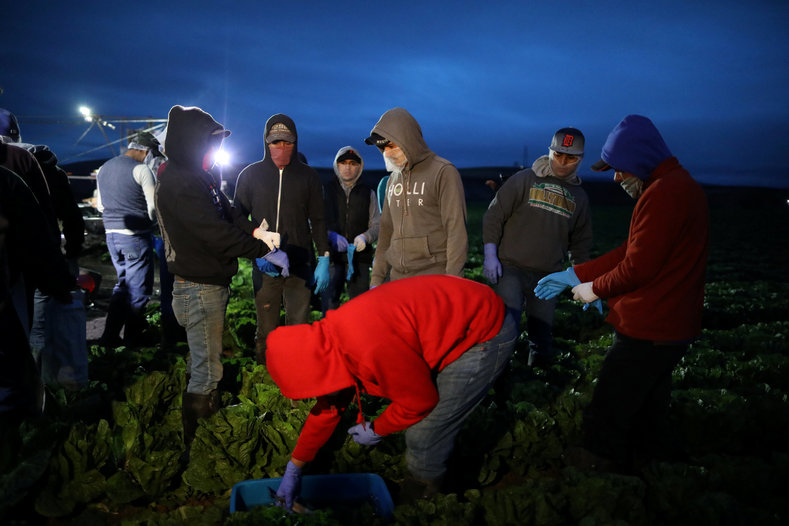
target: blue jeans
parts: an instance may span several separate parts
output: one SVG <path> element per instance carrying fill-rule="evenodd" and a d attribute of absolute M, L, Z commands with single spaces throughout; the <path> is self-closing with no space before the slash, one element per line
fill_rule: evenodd
<path fill-rule="evenodd" d="M 216 389 L 223 375 L 223 367 L 221 361 L 224 324 L 226 309 L 229 297 L 229 290 L 227 286 L 203 284 L 182 280 L 176 277 L 174 282 L 172 304 L 174 313 L 178 322 L 186 331 L 190 355 L 186 362 L 190 377 L 186 392 L 197 394 L 207 394 Z"/>
<path fill-rule="evenodd" d="M 455 439 L 465 420 L 484 397 L 495 381 L 509 364 L 518 334 L 517 326 L 508 315 L 496 337 L 472 347 L 438 374 L 436 380 L 439 397 L 439 402 L 429 415 L 406 430 L 405 435 L 407 448 L 406 457 L 407 467 L 414 477 L 423 480 L 437 479 L 445 474 L 447 461 L 454 447 Z"/>
<path fill-rule="evenodd" d="M 552 328 L 556 303 L 559 299 L 542 300 L 536 297 L 533 292 L 539 280 L 548 273 L 526 271 L 503 264 L 501 277 L 493 288 L 504 301 L 510 316 L 520 325 L 524 304 L 526 308 L 527 322 L 527 332 L 530 351 L 543 356 L 549 356 L 553 354 L 553 347 Z"/>
<path fill-rule="evenodd" d="M 154 280 L 154 261 L 153 240 L 151 234 L 130 235 L 114 233 L 106 233 L 106 240 L 108 249 L 117 274 L 118 281 L 113 289 L 111 303 L 121 304 L 128 307 L 132 313 L 141 313 L 149 300 L 152 293 Z"/>

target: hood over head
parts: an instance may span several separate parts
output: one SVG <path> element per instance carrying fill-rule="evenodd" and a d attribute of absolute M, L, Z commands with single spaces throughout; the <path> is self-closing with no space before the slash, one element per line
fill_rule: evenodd
<path fill-rule="evenodd" d="M 18 122 L 14 114 L 7 110 L 0 107 L 0 135 L 9 137 L 14 142 L 20 142 L 20 135 Z"/>
<path fill-rule="evenodd" d="M 364 160 L 358 150 L 350 146 L 344 146 L 338 150 L 333 163 L 334 174 L 340 179 L 340 183 L 344 182 L 340 178 L 338 163 L 343 160 L 350 158 L 355 160 L 360 163 L 360 170 L 353 182 L 355 184 L 359 179 L 364 169 Z"/>
<path fill-rule="evenodd" d="M 294 143 L 293 154 L 290 162 L 292 163 L 298 159 L 298 133 L 294 121 L 288 116 L 284 114 L 275 114 L 270 117 L 266 123 L 263 137 L 265 146 L 264 159 L 271 159 L 269 148 L 269 136 L 275 126 L 279 124 L 284 125 L 288 132 L 287 134 L 281 126 L 277 126 L 273 131 L 272 140 L 287 140 Z M 294 140 L 290 141 L 291 137 Z"/>
<path fill-rule="evenodd" d="M 210 114 L 197 107 L 185 107 L 177 105 L 172 107 L 168 114 L 167 133 L 165 140 L 165 150 L 170 161 L 200 169 L 202 172 L 202 159 L 211 148 L 219 146 L 224 138 L 230 135 L 230 131 L 214 120 Z"/>
<path fill-rule="evenodd" d="M 385 112 L 371 130 L 371 136 L 364 141 L 368 144 L 376 144 L 376 134 L 396 144 L 405 154 L 409 167 L 414 166 L 429 156 L 431 152 L 423 138 L 421 127 L 414 117 L 404 108 L 396 107 Z"/>
<path fill-rule="evenodd" d="M 672 157 L 671 152 L 657 129 L 649 118 L 639 115 L 632 114 L 625 117 L 609 134 L 603 146 L 600 160 L 592 165 L 591 169 L 595 171 L 604 171 L 612 169 L 632 174 L 645 181 L 658 165 L 668 158 Z"/>
<path fill-rule="evenodd" d="M 293 399 L 310 398 L 329 394 L 354 385 L 356 381 L 348 370 L 340 352 L 332 347 L 331 342 L 324 332 L 322 324 L 318 321 L 313 323 L 279 327 L 270 333 L 267 339 L 266 362 L 268 371 L 284 396 Z"/>

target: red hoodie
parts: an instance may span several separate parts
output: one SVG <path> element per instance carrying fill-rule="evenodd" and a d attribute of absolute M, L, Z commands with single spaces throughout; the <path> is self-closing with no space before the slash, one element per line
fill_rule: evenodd
<path fill-rule="evenodd" d="M 329 397 L 325 396 L 359 385 L 368 393 L 392 401 L 375 422 L 375 432 L 383 436 L 405 429 L 428 415 L 438 402 L 438 394 L 433 376 L 473 346 L 493 338 L 501 328 L 505 313 L 504 303 L 489 286 L 449 275 L 426 275 L 385 283 L 353 299 L 315 323 L 280 327 L 270 333 L 267 340 L 267 364 L 270 374 L 285 396 L 294 399 L 318 397 L 302 431 L 293 456 L 301 461 L 310 461 L 332 433 L 352 396 Z"/>

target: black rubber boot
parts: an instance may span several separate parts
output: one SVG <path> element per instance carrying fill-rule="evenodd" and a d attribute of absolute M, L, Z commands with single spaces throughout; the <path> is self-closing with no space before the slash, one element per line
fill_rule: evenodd
<path fill-rule="evenodd" d="M 143 312 L 134 312 L 132 311 L 127 314 L 123 340 L 125 345 L 130 346 L 145 346 L 149 343 L 146 339 L 146 333 L 148 326 L 147 321 Z"/>
<path fill-rule="evenodd" d="M 184 432 L 184 442 L 188 449 L 194 439 L 199 419 L 209 417 L 218 411 L 219 407 L 219 393 L 217 389 L 208 394 L 198 394 L 186 392 L 183 393 L 182 413 L 182 421 Z"/>
<path fill-rule="evenodd" d="M 128 306 L 118 301 L 111 300 L 108 309 L 103 333 L 98 342 L 101 346 L 113 348 L 122 345 L 123 343 L 120 337 L 120 333 L 126 321 L 128 310 Z"/>

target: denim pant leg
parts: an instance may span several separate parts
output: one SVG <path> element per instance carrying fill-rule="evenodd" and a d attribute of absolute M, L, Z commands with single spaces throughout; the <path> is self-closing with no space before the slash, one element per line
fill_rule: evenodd
<path fill-rule="evenodd" d="M 179 324 L 185 328 L 190 352 L 190 377 L 187 392 L 197 394 L 207 394 L 216 389 L 223 373 L 223 367 L 221 362 L 223 330 L 226 308 L 229 297 L 229 290 L 227 286 L 202 284 L 186 281 L 175 280 L 173 290 L 173 310 Z"/>
<path fill-rule="evenodd" d="M 340 263 L 332 263 L 330 267 L 330 279 L 327 287 L 320 295 L 322 309 L 324 313 L 329 310 L 338 308 L 340 304 L 340 297 L 345 285 L 345 278 L 346 266 Z"/>
<path fill-rule="evenodd" d="M 272 277 L 253 268 L 253 287 L 255 295 L 254 299 L 256 310 L 257 322 L 255 339 L 256 343 L 256 351 L 265 352 L 266 346 L 266 339 L 269 333 L 279 325 L 285 277 Z"/>
<path fill-rule="evenodd" d="M 552 330 L 556 305 L 558 301 L 558 297 L 545 300 L 537 298 L 533 291 L 543 274 L 530 272 L 525 274 L 524 281 L 525 286 L 524 295 L 526 304 L 527 324 L 527 330 L 530 350 L 544 356 L 551 356 L 553 352 L 553 341 Z"/>
<path fill-rule="evenodd" d="M 502 271 L 502 275 L 494 286 L 494 289 L 504 302 L 507 310 L 508 315 L 516 324 L 520 328 L 524 299 L 519 271 L 512 267 L 503 264 Z"/>
<path fill-rule="evenodd" d="M 142 312 L 149 300 L 153 290 L 154 276 L 154 263 L 153 238 L 151 234 L 142 234 L 144 235 L 124 236 L 130 239 L 125 240 L 123 251 L 126 258 L 126 282 L 129 295 L 130 310 L 135 313 Z"/>
<path fill-rule="evenodd" d="M 348 283 L 347 287 L 349 299 L 352 299 L 361 294 L 369 290 L 370 280 L 370 265 L 366 262 L 358 262 L 358 255 L 357 258 L 353 260 L 354 272 Z"/>
<path fill-rule="evenodd" d="M 124 244 L 123 242 L 126 235 L 113 233 L 106 233 L 106 241 L 111 260 L 115 269 L 117 277 L 117 281 L 113 288 L 110 303 L 117 305 L 122 305 L 124 309 L 128 309 L 129 297 L 127 283 L 126 258 L 123 251 Z"/>
<path fill-rule="evenodd" d="M 443 476 L 446 470 L 446 462 L 454 447 L 455 439 L 465 420 L 487 393 L 495 381 L 508 365 L 518 334 L 517 327 L 511 317 L 507 316 L 499 333 L 492 339 L 474 346 L 440 372 L 437 377 L 437 385 L 439 396 L 439 402 L 429 415 L 406 430 L 405 435 L 407 448 L 406 461 L 409 470 L 416 479 L 429 480 Z"/>

